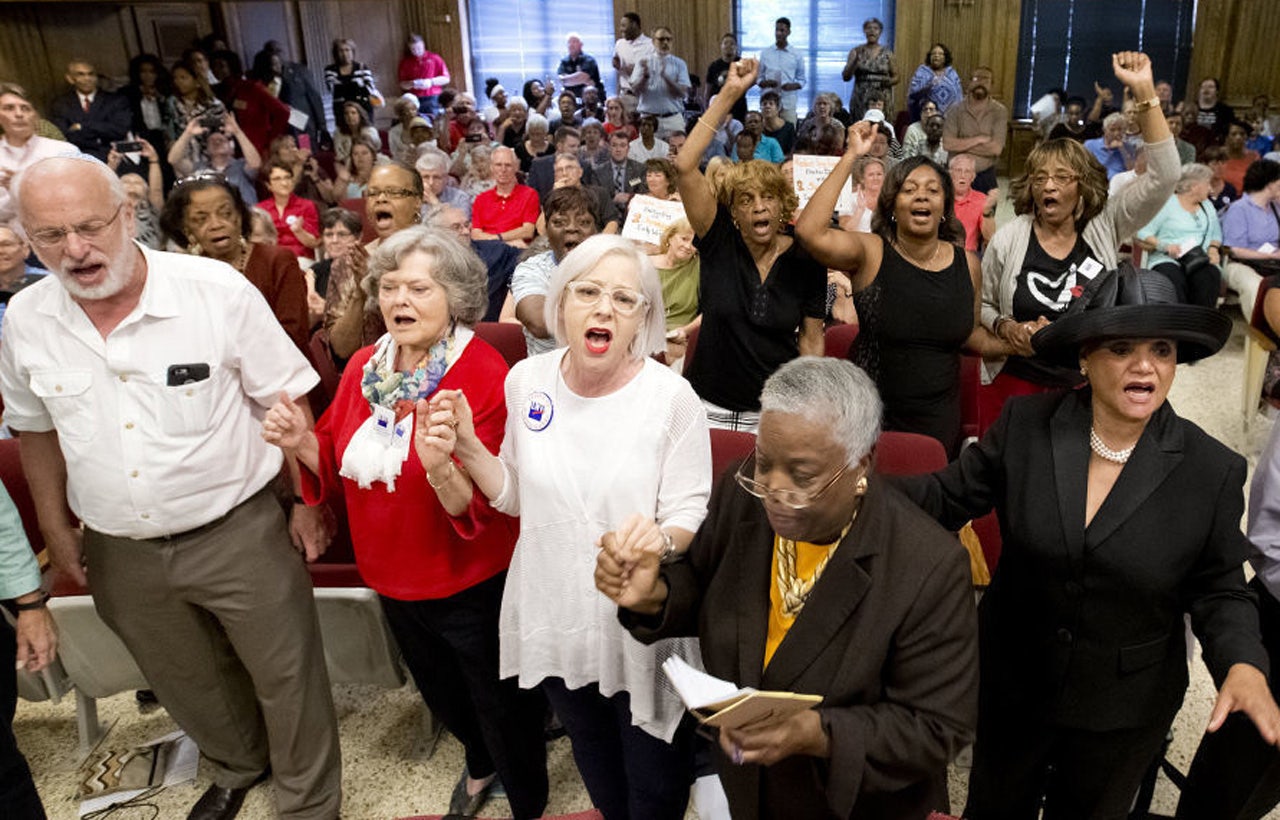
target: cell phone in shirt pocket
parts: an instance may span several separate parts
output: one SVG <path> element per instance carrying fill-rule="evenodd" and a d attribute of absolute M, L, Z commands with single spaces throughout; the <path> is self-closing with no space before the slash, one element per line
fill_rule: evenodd
<path fill-rule="evenodd" d="M 210 366 L 206 363 L 193 363 L 189 364 L 175 364 L 168 367 L 166 386 L 178 386 L 207 380 L 210 375 Z"/>

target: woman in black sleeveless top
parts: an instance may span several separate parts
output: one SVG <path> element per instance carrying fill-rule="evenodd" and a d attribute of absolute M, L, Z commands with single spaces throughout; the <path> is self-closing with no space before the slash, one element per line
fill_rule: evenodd
<path fill-rule="evenodd" d="M 963 249 L 964 230 L 954 215 L 954 194 L 949 174 L 927 157 L 913 157 L 894 166 L 885 180 L 872 221 L 872 233 L 849 232 L 829 226 L 836 200 L 857 158 L 870 147 L 873 133 L 868 123 L 856 123 L 849 128 L 845 153 L 796 221 L 796 235 L 819 263 L 848 272 L 861 329 L 849 357 L 873 377 L 885 403 L 884 429 L 921 433 L 938 438 L 953 459 L 961 442 L 960 411 L 960 353 L 965 349 L 985 355 L 999 355 L 1007 346 L 978 322 L 981 270 L 977 256 Z M 836 298 L 850 298 L 838 290 Z"/>

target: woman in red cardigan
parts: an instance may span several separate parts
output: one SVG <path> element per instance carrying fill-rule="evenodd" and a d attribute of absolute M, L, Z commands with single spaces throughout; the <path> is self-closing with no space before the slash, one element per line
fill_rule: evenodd
<path fill-rule="evenodd" d="M 390 330 L 378 342 L 353 354 L 333 402 L 311 433 L 302 411 L 284 396 L 264 417 L 263 437 L 297 458 L 303 469 L 304 499 L 314 505 L 340 492 L 345 499 L 357 565 L 365 582 L 379 593 L 385 615 L 427 705 L 465 746 L 467 768 L 454 791 L 449 813 L 472 816 L 480 809 L 499 776 L 516 818 L 540 817 L 548 794 L 542 721 L 543 709 L 537 695 L 498 675 L 498 616 L 506 572 L 517 536 L 518 522 L 495 511 L 450 458 L 454 436 L 450 411 L 430 412 L 427 400 L 438 390 L 463 390 L 476 411 L 477 435 L 496 454 L 506 421 L 503 385 L 507 369 L 504 359 L 470 330 L 487 308 L 487 273 L 478 258 L 452 236 L 432 227 L 413 227 L 390 236 L 372 255 L 363 287 Z"/>

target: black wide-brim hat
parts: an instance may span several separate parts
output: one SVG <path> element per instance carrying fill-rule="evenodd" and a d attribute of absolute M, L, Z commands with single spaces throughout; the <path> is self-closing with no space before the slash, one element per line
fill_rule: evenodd
<path fill-rule="evenodd" d="M 1178 363 L 1196 361 L 1218 352 L 1230 336 L 1232 325 L 1230 318 L 1214 309 L 1179 303 L 1172 282 L 1160 273 L 1124 265 L 1120 269 L 1101 273 L 1090 282 L 1062 316 L 1033 335 L 1031 342 L 1040 358 L 1072 369 L 1078 365 L 1081 346 L 1089 343 L 1121 338 L 1170 339 L 1177 343 Z"/>

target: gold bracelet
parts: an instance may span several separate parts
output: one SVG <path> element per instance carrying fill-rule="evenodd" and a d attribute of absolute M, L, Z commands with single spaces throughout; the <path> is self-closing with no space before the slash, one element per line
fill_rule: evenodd
<path fill-rule="evenodd" d="M 446 463 L 449 470 L 448 475 L 441 481 L 437 483 L 432 480 L 430 473 L 427 473 L 426 477 L 429 484 L 433 489 L 438 490 L 444 487 L 452 476 L 455 468 L 452 459 Z"/>
<path fill-rule="evenodd" d="M 1160 101 L 1158 97 L 1153 97 L 1149 99 L 1139 102 L 1134 105 L 1134 110 L 1136 114 L 1160 106 Z"/>
<path fill-rule="evenodd" d="M 710 130 L 713 134 L 718 133 L 718 129 L 706 123 L 701 117 L 695 121 L 695 126 L 700 125 Z"/>

